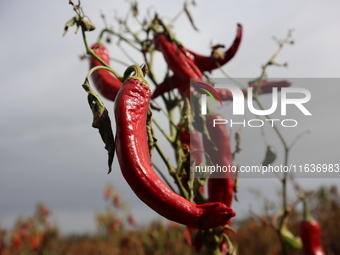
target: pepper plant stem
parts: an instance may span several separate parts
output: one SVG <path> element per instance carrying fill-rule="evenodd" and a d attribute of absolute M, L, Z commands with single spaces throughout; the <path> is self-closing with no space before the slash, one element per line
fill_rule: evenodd
<path fill-rule="evenodd" d="M 113 69 L 99 57 L 95 54 L 93 50 L 88 45 L 85 33 L 86 32 L 82 29 L 81 28 L 82 34 L 82 35 L 84 43 L 86 49 L 86 53 L 92 56 L 102 64 L 103 66 L 109 68 L 106 70 L 108 70 L 114 74 L 119 80 L 122 80 L 122 76 Z"/>
<path fill-rule="evenodd" d="M 188 200 L 189 200 L 189 196 L 187 191 L 186 191 L 178 177 L 178 176 L 175 169 L 174 168 L 170 163 L 168 159 L 167 159 L 165 155 L 159 146 L 158 143 L 155 143 L 155 147 L 160 156 L 166 165 L 168 169 L 171 176 L 173 176 L 175 182 L 179 189 L 182 196 Z"/>

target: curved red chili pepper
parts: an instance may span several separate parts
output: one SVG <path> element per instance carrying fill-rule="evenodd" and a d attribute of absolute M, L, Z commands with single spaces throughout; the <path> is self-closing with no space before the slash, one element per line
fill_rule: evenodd
<path fill-rule="evenodd" d="M 161 52 L 162 52 L 164 58 L 168 66 L 178 78 L 189 83 L 190 78 L 202 78 L 203 74 L 195 64 L 193 60 L 189 59 L 180 49 L 176 42 L 172 41 L 166 33 L 159 33 L 155 35 L 154 40 L 155 48 Z"/>
<path fill-rule="evenodd" d="M 310 214 L 306 200 L 304 200 L 304 219 L 299 224 L 299 232 L 303 245 L 303 250 L 305 255 L 324 255 L 326 254 L 323 247 L 321 239 L 321 229 L 318 223 Z"/>
<path fill-rule="evenodd" d="M 124 177 L 134 192 L 141 200 L 158 213 L 168 219 L 189 226 L 204 230 L 218 226 L 224 225 L 228 222 L 230 218 L 235 216 L 235 212 L 232 209 L 221 203 L 210 203 L 199 205 L 195 205 L 181 196 L 175 193 L 160 179 L 151 166 L 151 161 L 148 147 L 146 126 L 147 116 L 151 94 L 150 89 L 140 74 L 125 81 L 122 86 L 117 96 L 114 109 L 116 122 L 116 149 L 120 167 Z M 138 70 L 139 66 L 134 66 L 135 70 Z"/>
<path fill-rule="evenodd" d="M 228 167 L 233 165 L 233 159 L 231 149 L 229 135 L 226 126 L 222 125 L 216 125 L 214 128 L 213 123 L 214 119 L 223 119 L 223 116 L 219 114 L 212 115 L 206 115 L 206 125 L 212 142 L 214 143 L 218 150 L 216 151 L 213 147 L 211 143 L 203 135 L 203 141 L 204 149 L 209 156 L 212 162 L 215 166 Z M 210 202 L 220 202 L 230 207 L 232 203 L 233 198 L 234 186 L 234 173 L 230 172 L 223 172 L 219 173 L 215 172 L 210 175 L 208 182 L 208 193 Z"/>
<path fill-rule="evenodd" d="M 231 60 L 235 55 L 240 45 L 242 39 L 242 35 L 243 29 L 241 24 L 237 24 L 237 31 L 236 36 L 232 44 L 228 50 L 224 52 L 224 56 L 223 57 L 218 59 L 214 59 L 213 56 L 203 56 L 196 53 L 183 47 L 179 47 L 185 55 L 190 59 L 194 60 L 194 62 L 201 72 L 209 71 L 209 72 L 222 66 Z"/>
<path fill-rule="evenodd" d="M 184 94 L 189 91 L 190 83 L 183 80 L 178 77 L 178 76 L 173 75 L 170 77 L 166 77 L 163 82 L 158 85 L 157 86 L 153 93 L 151 98 L 153 99 L 159 96 L 176 88 L 178 89 L 181 94 Z M 198 80 L 193 83 L 194 87 L 199 93 L 204 94 L 206 93 L 201 90 L 203 88 L 209 91 L 222 103 L 221 101 L 222 101 L 218 92 L 211 84 L 204 82 L 199 82 Z"/>
<path fill-rule="evenodd" d="M 175 88 L 188 88 L 189 85 L 184 85 L 188 83 L 183 81 L 176 76 L 172 75 L 174 76 L 168 77 L 162 82 L 162 83 L 157 86 L 152 95 L 153 99 L 165 93 L 170 91 Z M 290 82 L 285 80 L 280 80 L 282 81 L 263 81 L 261 85 L 261 87 L 258 93 L 258 95 L 271 93 L 273 88 L 276 87 L 279 91 L 284 87 L 290 87 L 291 83 Z M 222 101 L 231 101 L 233 100 L 233 96 L 229 89 L 220 89 L 218 88 L 214 90 L 216 90 L 219 96 Z M 253 88 L 253 92 L 255 90 L 258 84 L 259 83 L 253 83 L 248 86 Z M 242 91 L 245 96 L 247 96 L 247 89 L 243 89 Z M 207 83 L 205 82 L 205 84 L 209 84 Z"/>
<path fill-rule="evenodd" d="M 153 92 L 152 95 L 152 99 L 156 98 L 159 96 L 164 94 L 165 93 L 170 91 L 175 88 L 180 88 L 186 86 L 186 88 L 184 89 L 188 89 L 189 87 L 189 85 L 185 86 L 187 85 L 185 84 L 190 84 L 186 81 L 181 80 L 178 76 L 173 75 L 169 77 L 166 77 L 163 82 L 159 84 Z"/>
<path fill-rule="evenodd" d="M 290 81 L 282 80 L 280 81 L 264 81 L 261 83 L 261 87 L 258 93 L 259 95 L 264 94 L 272 93 L 272 90 L 275 86 L 279 91 L 284 87 L 290 87 L 291 85 Z M 233 99 L 232 93 L 227 89 L 216 89 L 222 101 L 232 101 Z M 252 84 L 248 86 L 254 89 L 252 90 L 255 91 L 258 85 L 257 81 L 256 83 L 252 83 Z M 247 89 L 243 89 L 242 91 L 245 97 L 246 97 L 248 93 Z"/>
<path fill-rule="evenodd" d="M 117 79 L 112 73 L 108 71 L 103 69 L 99 69 L 94 72 L 91 76 L 95 86 L 99 93 L 107 99 L 113 101 L 114 101 L 117 94 L 122 84 L 122 82 Z M 95 44 L 90 48 L 93 49 L 95 54 L 99 56 L 103 61 L 109 65 L 110 61 L 109 52 L 106 46 L 102 44 Z M 90 69 L 94 67 L 103 65 L 97 60 L 91 56 L 90 61 Z"/>
<path fill-rule="evenodd" d="M 214 127 L 213 124 L 214 119 L 223 119 L 223 116 L 219 114 L 212 115 L 206 115 L 206 125 L 212 142 L 214 143 L 218 150 L 216 151 L 211 144 L 204 135 L 203 139 L 204 149 L 209 156 L 212 162 L 215 166 L 219 165 L 221 168 L 228 167 L 233 165 L 233 158 L 231 150 L 229 134 L 227 128 L 223 125 L 218 125 Z M 230 207 L 232 203 L 234 192 L 234 185 L 235 181 L 234 177 L 234 173 L 230 172 L 223 172 L 219 173 L 215 172 L 210 175 L 208 182 L 208 192 L 209 202 L 220 202 Z M 225 239 L 220 246 L 220 250 L 225 249 Z M 228 235 L 230 231 L 226 229 L 224 233 Z"/>

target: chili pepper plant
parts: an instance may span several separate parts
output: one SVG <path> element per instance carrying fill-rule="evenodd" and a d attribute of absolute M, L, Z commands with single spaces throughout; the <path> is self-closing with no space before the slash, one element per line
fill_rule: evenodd
<path fill-rule="evenodd" d="M 180 15 L 186 15 L 193 26 L 193 33 L 198 29 L 190 12 L 191 6 L 187 1 L 174 18 L 165 20 L 161 13 L 148 13 L 144 16 L 138 11 L 138 2 L 131 2 L 131 7 L 125 18 L 116 18 L 121 29 L 118 31 L 111 28 L 103 14 L 103 29 L 96 28 L 99 24 L 94 25 L 81 6 L 70 1 L 76 15 L 65 24 L 64 36 L 71 26 L 76 26 L 81 32 L 90 69 L 86 76 L 82 86 L 88 94 L 88 102 L 93 114 L 93 127 L 98 129 L 108 154 L 108 162 L 109 174 L 115 154 L 119 163 L 121 172 L 134 193 L 153 210 L 167 219 L 187 226 L 184 236 L 188 244 L 198 253 L 204 250 L 211 254 L 238 254 L 237 243 L 233 243 L 234 230 L 231 225 L 236 214 L 232 207 L 237 200 L 238 176 L 231 172 L 218 177 L 206 175 L 195 179 L 191 174 L 195 165 L 237 165 L 237 157 L 242 149 L 242 128 L 237 130 L 232 137 L 225 125 L 213 129 L 211 123 L 215 118 L 222 118 L 219 112 L 208 106 L 208 115 L 201 115 L 197 103 L 204 93 L 218 98 L 220 102 L 234 100 L 229 90 L 214 88 L 213 75 L 216 70 L 229 77 L 224 68 L 231 61 L 237 57 L 237 53 L 242 50 L 243 34 L 247 31 L 240 22 L 235 25 L 236 32 L 231 43 L 224 51 L 222 43 L 212 46 L 210 53 L 199 54 L 190 49 L 190 45 L 185 45 L 176 36 L 172 28 Z M 271 217 L 267 226 L 275 230 L 281 243 L 281 254 L 289 254 L 290 249 L 309 251 L 306 245 L 309 228 L 304 227 L 308 223 L 301 223 L 302 238 L 293 235 L 287 227 L 291 207 L 303 201 L 299 197 L 294 205 L 288 204 L 287 193 L 288 174 L 279 177 L 282 185 L 282 209 Z M 243 94 L 250 97 L 263 110 L 261 95 L 293 85 L 288 80 L 268 81 L 268 68 L 287 65 L 276 62 L 276 58 L 286 45 L 293 44 L 292 34 L 290 30 L 284 40 L 278 40 L 278 49 L 262 67 L 261 74 L 247 84 L 240 84 Z M 272 127 L 284 147 L 284 164 L 288 165 L 288 155 L 292 146 L 288 144 L 280 130 L 274 123 Z M 124 50 L 127 61 L 110 61 L 110 54 L 115 55 L 114 51 L 122 49 L 121 44 L 131 47 L 129 51 Z M 277 155 L 272 146 L 266 141 L 267 152 L 264 156 L 264 166 L 273 163 Z M 94 33 L 99 30 L 97 41 L 88 42 L 87 33 Z M 111 108 L 106 109 L 101 96 L 112 102 Z M 165 151 L 172 150 L 177 161 L 171 161 Z M 116 71 L 119 64 L 125 65 L 125 72 L 121 74 Z M 130 26 L 131 19 L 140 26 L 136 30 Z M 167 67 L 164 72 L 159 72 L 160 61 Z M 118 40 L 117 45 L 109 48 L 111 40 Z M 162 163 L 156 163 L 155 157 L 161 158 Z M 189 86 L 192 80 L 196 81 L 196 86 Z M 248 95 L 247 87 L 251 88 L 252 95 Z M 137 55 L 143 62 L 136 61 Z M 117 207 L 119 201 L 113 201 Z M 161 119 L 167 119 L 166 124 Z"/>

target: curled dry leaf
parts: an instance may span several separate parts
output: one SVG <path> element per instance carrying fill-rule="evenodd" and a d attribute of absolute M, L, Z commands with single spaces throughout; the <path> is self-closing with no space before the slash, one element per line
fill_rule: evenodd
<path fill-rule="evenodd" d="M 105 148 L 108 152 L 108 166 L 109 168 L 108 173 L 110 173 L 112 169 L 112 165 L 114 157 L 115 149 L 115 143 L 113 134 L 111 126 L 111 122 L 109 117 L 108 112 L 104 105 L 102 101 L 93 89 L 88 85 L 90 84 L 86 83 L 82 86 L 88 94 L 88 102 L 93 114 L 93 120 L 92 127 L 98 129 L 102 139 L 105 144 Z"/>
<path fill-rule="evenodd" d="M 89 20 L 85 20 L 82 16 L 78 15 L 74 16 L 74 17 L 67 21 L 64 27 L 63 35 L 64 37 L 67 32 L 69 27 L 71 27 L 75 25 L 77 26 L 77 28 L 75 33 L 77 33 L 78 28 L 81 26 L 84 31 L 93 31 L 96 27 L 92 21 L 88 19 Z"/>
<path fill-rule="evenodd" d="M 63 36 L 65 36 L 66 32 L 67 34 L 68 28 L 73 26 L 78 22 L 80 17 L 77 15 L 75 16 L 66 22 L 65 26 L 64 27 Z"/>
<path fill-rule="evenodd" d="M 219 44 L 218 45 L 212 46 L 211 58 L 215 61 L 224 60 L 225 56 L 225 52 L 219 48 L 223 48 L 226 46 Z"/>
<path fill-rule="evenodd" d="M 85 32 L 86 31 L 91 31 L 95 30 L 96 26 L 94 24 L 91 20 L 85 20 L 83 18 L 81 24 Z"/>

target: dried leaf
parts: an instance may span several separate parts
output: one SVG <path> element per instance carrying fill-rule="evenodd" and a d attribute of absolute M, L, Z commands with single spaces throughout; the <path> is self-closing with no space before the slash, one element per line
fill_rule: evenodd
<path fill-rule="evenodd" d="M 234 151 L 233 156 L 234 158 L 234 154 L 239 153 L 242 149 L 242 145 L 241 147 L 242 143 L 241 144 L 242 136 L 242 129 L 239 129 L 235 134 L 235 142 L 236 140 L 235 153 Z"/>
<path fill-rule="evenodd" d="M 77 22 L 79 18 L 78 14 L 77 16 L 75 16 L 66 22 L 64 29 L 63 36 L 67 33 L 69 27 L 70 27 L 74 26 Z"/>
<path fill-rule="evenodd" d="M 77 15 L 73 17 L 73 18 L 66 22 L 64 29 L 63 36 L 67 33 L 69 27 L 76 25 L 77 27 L 76 31 L 78 30 L 79 26 L 83 26 L 81 27 L 85 30 L 83 31 L 92 31 L 96 28 L 94 24 L 91 20 L 85 20 L 79 15 Z"/>
<path fill-rule="evenodd" d="M 224 45 L 219 45 L 221 44 L 217 45 L 216 45 L 212 47 L 211 58 L 215 61 L 224 60 L 225 56 L 225 52 L 219 48 L 224 48 Z"/>
<path fill-rule="evenodd" d="M 90 84 L 86 83 L 82 86 L 88 94 L 88 102 L 93 114 L 93 120 L 92 127 L 98 129 L 102 139 L 105 144 L 105 148 L 108 152 L 108 164 L 109 168 L 108 173 L 110 173 L 112 169 L 112 165 L 114 157 L 115 149 L 115 143 L 113 134 L 111 126 L 111 122 L 109 117 L 108 112 L 104 105 L 102 101 L 93 89 L 88 85 Z"/>
<path fill-rule="evenodd" d="M 86 31 L 93 31 L 96 27 L 92 21 L 90 20 L 84 20 L 83 18 L 82 22 L 82 26 L 85 32 Z"/>
<path fill-rule="evenodd" d="M 276 157 L 276 152 L 274 148 L 275 147 L 273 147 L 269 145 L 267 147 L 266 155 L 264 161 L 262 163 L 263 166 L 267 166 L 275 161 Z"/>
<path fill-rule="evenodd" d="M 138 12 L 139 14 L 138 9 L 138 3 L 136 2 L 132 2 L 131 5 L 131 7 L 133 14 L 134 17 L 138 16 Z"/>

